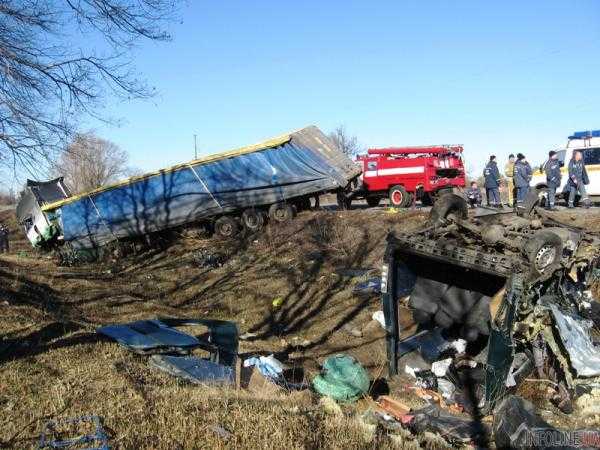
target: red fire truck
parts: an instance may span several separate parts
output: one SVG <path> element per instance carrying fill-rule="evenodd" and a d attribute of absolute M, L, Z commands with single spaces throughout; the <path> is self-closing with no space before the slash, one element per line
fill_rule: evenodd
<path fill-rule="evenodd" d="M 416 200 L 420 200 L 424 204 L 432 204 L 436 196 L 442 192 L 465 186 L 465 173 L 462 155 L 464 147 L 456 145 L 445 145 L 441 146 L 405 147 L 397 147 L 377 149 L 369 149 L 367 155 L 362 155 L 357 158 L 357 163 L 362 166 L 363 173 L 356 189 L 338 193 L 338 204 L 344 208 L 348 208 L 353 200 L 364 198 L 370 207 L 377 206 L 383 198 L 388 197 L 391 206 L 398 207 L 408 207 Z"/>

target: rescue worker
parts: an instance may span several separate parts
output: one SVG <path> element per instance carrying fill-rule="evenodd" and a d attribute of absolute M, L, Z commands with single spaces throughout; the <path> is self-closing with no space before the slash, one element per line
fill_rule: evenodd
<path fill-rule="evenodd" d="M 568 170 L 569 178 L 568 185 L 569 191 L 568 208 L 573 208 L 575 196 L 578 192 L 580 196 L 580 200 L 587 209 L 591 206 L 586 192 L 585 185 L 589 184 L 589 179 L 581 151 L 575 150 L 569 163 Z"/>
<path fill-rule="evenodd" d="M 9 231 L 7 227 L 3 224 L 0 224 L 0 252 L 4 253 L 8 253 L 9 251 Z"/>
<path fill-rule="evenodd" d="M 484 169 L 483 173 L 484 179 L 484 186 L 486 190 L 487 205 L 490 206 L 497 207 L 501 206 L 501 201 L 499 188 L 501 179 L 500 173 L 497 166 L 495 155 L 491 155 L 488 163 Z"/>
<path fill-rule="evenodd" d="M 476 207 L 481 206 L 482 202 L 482 197 L 481 192 L 477 184 L 478 183 L 474 181 L 470 183 L 470 188 L 466 192 L 467 197 L 469 205 L 472 209 Z"/>
<path fill-rule="evenodd" d="M 517 153 L 517 160 L 514 166 L 514 184 L 516 188 L 517 196 L 517 206 L 521 206 L 525 199 L 529 191 L 529 186 L 533 173 L 531 167 L 522 153 Z"/>
<path fill-rule="evenodd" d="M 546 209 L 552 211 L 556 210 L 555 206 L 556 190 L 561 184 L 561 180 L 562 178 L 560 162 L 558 159 L 558 153 L 554 151 L 550 151 L 548 160 L 545 164 L 543 169 L 546 175 L 546 181 L 548 189 L 548 195 Z"/>
<path fill-rule="evenodd" d="M 514 207 L 515 198 L 515 189 L 513 175 L 514 177 L 514 172 L 515 158 L 514 154 L 510 154 L 507 162 L 505 166 L 504 174 L 507 179 L 508 201 L 508 206 Z"/>

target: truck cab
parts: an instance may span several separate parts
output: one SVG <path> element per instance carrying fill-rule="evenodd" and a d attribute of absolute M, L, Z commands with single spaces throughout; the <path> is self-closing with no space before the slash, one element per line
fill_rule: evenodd
<path fill-rule="evenodd" d="M 437 195 L 441 192 L 450 191 L 455 187 L 465 187 L 465 174 L 463 158 L 463 147 L 458 145 L 442 145 L 438 146 L 372 148 L 368 150 L 367 154 L 357 157 L 357 161 L 362 167 L 363 171 L 358 188 L 345 198 L 350 200 L 364 198 L 370 207 L 378 205 L 382 199 L 387 197 L 391 206 L 396 207 L 408 207 L 416 200 L 420 200 L 425 204 L 431 204 Z"/>
<path fill-rule="evenodd" d="M 586 188 L 589 198 L 596 202 L 600 202 L 600 130 L 593 131 L 588 131 L 576 132 L 569 136 L 566 147 L 562 148 L 556 149 L 561 166 L 562 180 L 561 185 L 557 190 L 557 195 L 565 191 L 568 179 L 568 164 L 572 156 L 574 151 L 581 151 L 590 181 Z M 545 174 L 543 170 L 546 160 L 540 164 L 539 169 L 535 170 L 531 184 L 538 192 L 543 193 L 547 187 Z"/>

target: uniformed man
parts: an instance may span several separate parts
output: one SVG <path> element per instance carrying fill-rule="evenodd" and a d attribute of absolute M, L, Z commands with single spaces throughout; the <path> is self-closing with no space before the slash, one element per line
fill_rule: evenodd
<path fill-rule="evenodd" d="M 556 191 L 561 184 L 562 175 L 560 168 L 560 163 L 557 152 L 553 151 L 549 151 L 549 160 L 544 164 L 544 171 L 546 175 L 546 180 L 548 188 L 548 201 L 546 207 L 547 210 L 556 211 L 555 205 Z"/>
<path fill-rule="evenodd" d="M 529 191 L 529 187 L 533 172 L 530 165 L 526 160 L 525 154 L 519 153 L 517 155 L 517 159 L 514 166 L 514 182 L 517 193 L 517 206 L 521 206 L 525 199 Z"/>
<path fill-rule="evenodd" d="M 470 187 L 466 192 L 467 197 L 469 205 L 472 209 L 476 207 L 481 206 L 482 202 L 482 197 L 481 192 L 476 181 L 472 181 Z"/>
<path fill-rule="evenodd" d="M 508 198 L 508 202 L 509 206 L 513 207 L 514 206 L 515 189 L 513 175 L 514 177 L 514 170 L 515 158 L 514 154 L 510 154 L 507 162 L 505 166 L 504 174 L 507 179 Z"/>
<path fill-rule="evenodd" d="M 586 208 L 590 208 L 590 202 L 586 192 L 585 185 L 589 184 L 589 179 L 582 155 L 581 151 L 575 150 L 568 166 L 569 179 L 568 184 L 569 191 L 568 208 L 573 208 L 575 196 L 578 192 L 580 196 L 580 200 Z"/>
<path fill-rule="evenodd" d="M 0 252 L 4 253 L 8 253 L 9 251 L 9 231 L 7 227 L 3 224 L 0 224 Z"/>
<path fill-rule="evenodd" d="M 491 155 L 488 163 L 484 169 L 483 173 L 484 179 L 484 185 L 486 192 L 487 202 L 488 206 L 498 207 L 501 206 L 501 201 L 499 188 L 501 179 L 500 173 L 497 166 L 495 155 Z"/>

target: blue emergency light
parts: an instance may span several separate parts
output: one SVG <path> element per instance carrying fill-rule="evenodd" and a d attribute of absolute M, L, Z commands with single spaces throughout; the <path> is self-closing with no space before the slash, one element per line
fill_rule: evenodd
<path fill-rule="evenodd" d="M 583 139 L 587 138 L 600 137 L 600 130 L 593 130 L 589 131 L 582 131 L 573 133 L 573 135 L 568 137 L 568 139 Z"/>

